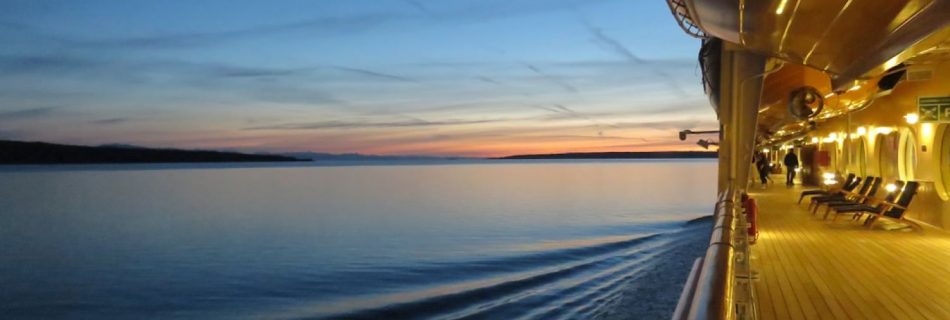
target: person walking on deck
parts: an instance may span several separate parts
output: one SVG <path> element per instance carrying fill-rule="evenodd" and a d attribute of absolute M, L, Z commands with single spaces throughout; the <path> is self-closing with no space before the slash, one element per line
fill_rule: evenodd
<path fill-rule="evenodd" d="M 796 175 L 796 170 L 799 166 L 799 161 L 797 155 L 790 149 L 784 158 L 784 163 L 787 169 L 786 178 L 786 184 L 789 186 L 793 185 L 793 181 Z"/>
<path fill-rule="evenodd" d="M 768 180 L 768 176 L 771 170 L 769 161 L 767 156 L 763 153 L 760 153 L 755 156 L 755 165 L 758 171 L 760 180 L 762 184 L 762 188 L 765 189 L 767 186 Z"/>

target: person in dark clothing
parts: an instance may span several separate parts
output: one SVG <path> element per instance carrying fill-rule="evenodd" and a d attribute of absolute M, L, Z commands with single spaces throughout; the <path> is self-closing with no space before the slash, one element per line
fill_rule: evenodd
<path fill-rule="evenodd" d="M 788 153 L 784 158 L 784 163 L 787 169 L 786 178 L 786 184 L 790 186 L 793 185 L 793 181 L 796 175 L 796 170 L 799 166 L 799 161 L 797 155 L 790 149 Z"/>
<path fill-rule="evenodd" d="M 759 174 L 763 189 L 767 186 L 768 180 L 768 176 L 771 170 L 769 161 L 767 156 L 763 153 L 756 154 L 755 164 Z"/>

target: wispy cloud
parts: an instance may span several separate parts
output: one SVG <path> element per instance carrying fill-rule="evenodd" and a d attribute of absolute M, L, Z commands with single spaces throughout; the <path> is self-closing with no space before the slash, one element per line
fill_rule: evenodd
<path fill-rule="evenodd" d="M 113 125 L 127 122 L 133 120 L 129 118 L 119 117 L 115 117 L 117 118 L 112 118 L 102 119 L 91 121 L 91 123 L 99 125 Z"/>
<path fill-rule="evenodd" d="M 206 67 L 211 75 L 229 78 L 244 78 L 267 77 L 280 77 L 300 75 L 306 72 L 314 70 L 311 68 L 304 68 L 284 69 L 266 68 L 244 67 L 217 65 L 210 65 Z"/>
<path fill-rule="evenodd" d="M 581 22 L 588 30 L 593 37 L 595 41 L 600 47 L 621 57 L 632 63 L 649 66 L 652 73 L 661 78 L 680 96 L 686 96 L 687 92 L 681 87 L 671 75 L 659 69 L 649 65 L 649 62 L 641 58 L 615 38 L 608 36 L 601 28 L 597 27 L 586 19 L 581 18 Z"/>
<path fill-rule="evenodd" d="M 462 125 L 479 124 L 506 121 L 502 119 L 490 119 L 468 120 L 450 119 L 446 120 L 430 121 L 419 119 L 405 119 L 407 120 L 389 121 L 347 121 L 337 120 L 299 123 L 289 123 L 251 127 L 243 129 L 245 130 L 308 130 L 331 129 L 370 128 L 394 128 Z"/>
<path fill-rule="evenodd" d="M 9 111 L 0 111 L 0 120 L 15 120 L 41 117 L 49 115 L 55 112 L 60 107 L 40 107 L 38 108 L 33 108 L 17 110 Z"/>
<path fill-rule="evenodd" d="M 26 55 L 0 56 L 0 72 L 8 74 L 36 73 L 38 72 L 53 73 L 75 71 L 101 67 L 107 63 L 94 59 L 90 59 L 72 55 L 60 54 L 44 54 L 42 55 Z"/>
<path fill-rule="evenodd" d="M 418 82 L 417 80 L 401 76 L 384 73 L 366 69 L 348 67 L 338 66 L 334 66 L 333 68 L 344 71 L 375 78 L 405 82 Z"/>
<path fill-rule="evenodd" d="M 258 26 L 221 31 L 216 31 L 170 34 L 123 38 L 117 39 L 95 39 L 91 40 L 81 39 L 70 40 L 68 44 L 75 46 L 86 47 L 141 49 L 188 47 L 211 45 L 227 42 L 284 33 L 303 32 L 310 36 L 351 33 L 363 31 L 394 20 L 406 18 L 396 14 L 387 14 L 377 13 L 335 17 L 324 17 L 285 23 Z"/>
<path fill-rule="evenodd" d="M 547 117 L 546 120 L 559 120 L 567 118 L 574 118 L 588 121 L 593 124 L 594 127 L 601 128 L 607 127 L 610 128 L 616 128 L 616 125 L 600 121 L 585 113 L 579 112 L 564 105 L 555 103 L 550 106 L 533 106 L 533 107 L 552 112 L 560 117 Z M 598 133 L 602 136 L 602 131 Z"/>
<path fill-rule="evenodd" d="M 578 92 L 577 88 L 557 77 L 548 74 L 535 65 L 525 62 L 521 62 L 522 65 L 531 71 L 554 84 L 566 90 L 574 93 Z"/>
<path fill-rule="evenodd" d="M 503 85 L 502 83 L 492 78 L 484 76 L 476 76 L 475 79 L 476 79 L 483 82 L 492 84 L 497 85 Z"/>
<path fill-rule="evenodd" d="M 646 62 L 635 54 L 625 46 L 615 39 L 607 35 L 599 28 L 595 26 L 588 21 L 582 19 L 582 22 L 593 36 L 597 44 L 598 44 L 603 48 L 621 56 L 634 63 L 643 63 Z"/>
<path fill-rule="evenodd" d="M 403 2 L 415 9 L 425 14 L 430 15 L 433 13 L 424 5 L 419 1 L 415 0 L 403 0 Z"/>
<path fill-rule="evenodd" d="M 618 128 L 640 128 L 664 130 L 675 130 L 699 128 L 714 128 L 718 127 L 718 122 L 711 120 L 699 120 L 687 119 L 683 120 L 677 119 L 678 120 L 656 121 L 634 122 L 619 122 L 614 125 Z"/>

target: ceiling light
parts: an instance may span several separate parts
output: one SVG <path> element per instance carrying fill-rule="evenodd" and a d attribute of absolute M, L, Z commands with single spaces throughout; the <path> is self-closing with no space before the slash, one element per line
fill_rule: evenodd
<path fill-rule="evenodd" d="M 777 15 L 781 15 L 783 14 L 788 1 L 789 0 L 781 0 L 775 12 Z"/>

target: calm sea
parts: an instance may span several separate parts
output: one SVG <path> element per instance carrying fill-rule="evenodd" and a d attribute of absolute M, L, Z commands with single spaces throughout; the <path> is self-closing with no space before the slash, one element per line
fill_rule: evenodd
<path fill-rule="evenodd" d="M 122 165 L 54 167 L 28 166 L 0 168 L 0 318 L 403 318 L 548 318 L 555 314 L 581 318 L 619 290 L 619 279 L 636 271 L 650 255 L 639 254 L 657 245 L 650 236 L 679 229 L 687 220 L 712 213 L 717 163 L 709 160 L 619 161 L 483 161 L 398 165 Z"/>

